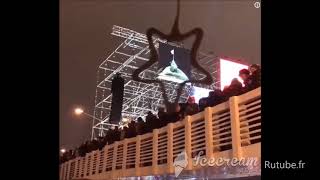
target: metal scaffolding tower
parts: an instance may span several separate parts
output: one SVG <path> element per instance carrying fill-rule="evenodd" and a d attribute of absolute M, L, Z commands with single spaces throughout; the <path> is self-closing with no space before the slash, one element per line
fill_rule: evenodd
<path fill-rule="evenodd" d="M 106 123 L 108 123 L 111 106 L 112 97 L 111 92 L 111 82 L 114 75 L 119 72 L 125 80 L 122 116 L 129 119 L 133 120 L 139 117 L 145 117 L 148 111 L 156 113 L 158 108 L 163 104 L 162 94 L 158 84 L 149 84 L 133 81 L 131 77 L 133 71 L 149 60 L 149 52 L 148 43 L 146 35 L 129 29 L 114 25 L 111 34 L 124 39 L 124 40 L 99 66 L 97 72 L 97 83 L 95 101 L 94 114 L 92 132 L 92 138 L 99 136 L 104 136 L 109 127 Z M 198 55 L 199 64 L 203 66 L 213 77 L 214 82 L 210 87 L 196 84 L 195 86 L 212 89 L 220 87 L 219 74 L 219 67 L 217 57 L 213 54 L 207 54 L 199 52 Z M 170 99 L 175 99 L 176 93 L 177 83 L 165 81 L 166 91 Z M 148 79 L 149 78 L 154 79 L 157 74 L 157 64 L 140 74 L 142 78 Z M 178 102 L 185 102 L 188 97 L 190 87 L 195 84 L 190 84 L 185 86 L 184 90 Z M 205 76 L 192 68 L 192 78 L 196 79 L 200 79 Z M 154 43 L 157 49 L 159 46 L 159 42 L 168 43 L 164 40 L 154 38 Z M 179 46 L 181 45 L 169 43 L 170 45 Z"/>

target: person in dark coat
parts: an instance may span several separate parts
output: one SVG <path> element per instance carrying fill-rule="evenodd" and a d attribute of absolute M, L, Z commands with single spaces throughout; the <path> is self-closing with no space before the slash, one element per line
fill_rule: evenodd
<path fill-rule="evenodd" d="M 90 143 L 90 149 L 89 150 L 90 152 L 93 151 L 97 150 L 99 148 L 99 144 L 97 139 L 93 139 Z"/>
<path fill-rule="evenodd" d="M 205 108 L 209 106 L 208 102 L 208 98 L 204 98 L 206 97 L 202 98 L 199 100 L 199 111 L 204 111 Z"/>
<path fill-rule="evenodd" d="M 126 126 L 124 126 L 120 132 L 121 132 L 120 135 L 120 140 L 124 140 L 126 137 L 126 135 L 128 131 L 128 127 Z"/>
<path fill-rule="evenodd" d="M 255 64 L 251 65 L 249 69 L 250 73 L 249 79 L 251 80 L 251 89 L 254 89 L 259 87 L 260 85 L 261 87 L 261 69 L 259 65 Z"/>
<path fill-rule="evenodd" d="M 111 135 L 112 137 L 111 132 L 112 134 L 112 129 L 108 129 L 107 133 L 106 131 L 106 136 L 104 138 L 104 143 L 106 144 L 110 144 L 111 140 Z"/>
<path fill-rule="evenodd" d="M 187 103 L 187 105 L 185 111 L 185 115 L 193 115 L 199 112 L 199 107 L 197 103 L 195 103 L 195 98 L 193 97 L 189 97 Z"/>
<path fill-rule="evenodd" d="M 217 89 L 214 91 L 215 95 L 214 98 L 215 96 L 215 101 L 214 105 L 216 105 L 222 103 L 226 101 L 226 97 L 225 99 L 223 92 L 219 89 Z"/>
<path fill-rule="evenodd" d="M 125 137 L 126 138 L 131 138 L 136 136 L 137 135 L 136 130 L 136 126 L 135 128 L 136 124 L 135 126 L 136 122 L 135 121 L 131 121 L 128 125 L 129 126 L 126 132 Z"/>
<path fill-rule="evenodd" d="M 242 79 L 244 82 L 244 84 L 243 93 L 247 92 L 259 87 L 261 84 L 261 78 L 260 67 L 257 65 L 253 65 L 250 67 L 251 73 L 250 71 L 246 69 L 242 69 L 239 73 L 239 75 Z"/>
<path fill-rule="evenodd" d="M 137 123 L 135 123 L 135 127 L 137 135 L 141 135 L 146 133 L 145 128 L 146 130 L 145 123 L 141 117 L 140 117 L 138 118 L 137 119 Z"/>
<path fill-rule="evenodd" d="M 79 146 L 78 150 L 79 156 L 84 157 L 86 153 L 85 147 L 86 148 L 84 143 L 83 143 Z"/>
<path fill-rule="evenodd" d="M 252 90 L 252 81 L 250 77 L 250 71 L 247 69 L 243 69 L 239 71 L 239 75 L 242 80 L 243 80 L 244 86 L 242 90 L 243 92 L 244 93 L 249 91 Z"/>
<path fill-rule="evenodd" d="M 116 126 L 113 131 L 113 137 L 112 135 L 113 139 L 112 138 L 113 142 L 117 141 L 121 141 L 120 140 L 121 131 L 118 126 Z"/>
<path fill-rule="evenodd" d="M 155 115 L 150 111 L 147 113 L 146 120 L 146 133 L 152 132 L 154 130 L 152 129 L 158 128 L 160 127 L 160 123 Z"/>
<path fill-rule="evenodd" d="M 106 138 L 102 137 L 99 136 L 98 139 L 98 149 L 101 150 L 102 150 L 105 145 L 106 145 L 104 139 Z"/>
<path fill-rule="evenodd" d="M 110 128 L 107 132 L 107 141 L 106 139 L 107 143 L 107 144 L 111 144 L 115 142 L 116 141 L 120 141 L 120 133 L 121 133 L 118 127 L 117 126 L 115 127 Z"/>
<path fill-rule="evenodd" d="M 212 107 L 221 103 L 225 101 L 225 99 L 224 95 L 222 91 L 218 89 L 213 90 L 215 91 L 210 91 L 209 94 L 208 101 L 208 105 Z"/>
<path fill-rule="evenodd" d="M 178 104 L 171 103 L 168 108 L 170 109 L 168 110 L 167 108 L 166 111 L 170 113 L 167 113 L 166 118 L 167 123 L 173 123 L 178 121 L 182 119 L 183 115 L 182 116 L 180 105 Z"/>
<path fill-rule="evenodd" d="M 108 134 L 109 130 L 105 133 L 107 134 L 103 137 L 102 142 L 100 147 L 101 149 L 99 150 L 103 149 L 104 146 L 107 145 Z M 101 148 L 101 146 L 102 146 L 102 147 Z"/>
<path fill-rule="evenodd" d="M 179 111 L 182 115 L 183 116 L 184 116 L 188 103 L 189 102 L 184 102 L 186 103 L 179 103 L 180 110 Z"/>
<path fill-rule="evenodd" d="M 166 126 L 168 124 L 167 117 L 167 113 L 165 112 L 165 108 L 161 107 L 158 109 L 158 119 L 160 126 L 160 128 Z"/>
<path fill-rule="evenodd" d="M 232 97 L 233 96 L 237 96 L 241 94 L 242 92 L 243 87 L 242 86 L 241 82 L 236 78 L 234 78 L 229 86 L 224 89 L 223 91 L 223 95 L 228 98 Z"/>

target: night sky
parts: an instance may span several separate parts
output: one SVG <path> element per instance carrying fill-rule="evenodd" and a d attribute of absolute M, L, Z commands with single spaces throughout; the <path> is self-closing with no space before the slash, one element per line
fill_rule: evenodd
<path fill-rule="evenodd" d="M 94 103 L 96 84 L 96 72 L 99 65 L 124 39 L 110 35 L 113 25 L 117 25 L 137 31 L 141 33 L 145 33 L 147 28 L 154 27 L 166 33 L 170 31 L 173 23 L 176 11 L 176 1 L 164 0 L 143 0 L 139 1 L 119 0 L 60 0 L 60 118 L 60 146 L 70 148 L 78 146 L 85 140 L 91 138 L 91 131 L 92 119 L 85 117 L 75 117 L 72 113 L 73 108 L 78 105 L 82 105 L 87 113 L 93 114 Z M 260 9 L 256 9 L 253 4 L 254 0 L 181 0 L 180 28 L 183 33 L 197 27 L 201 27 L 204 31 L 204 37 L 200 49 L 203 53 L 211 51 L 220 56 L 226 56 L 245 60 L 250 63 L 260 63 L 260 43 L 260 33 L 261 29 L 260 22 L 261 18 L 260 13 Z"/>

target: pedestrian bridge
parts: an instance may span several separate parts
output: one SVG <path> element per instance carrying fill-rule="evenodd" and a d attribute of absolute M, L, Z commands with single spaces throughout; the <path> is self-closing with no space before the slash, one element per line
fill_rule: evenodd
<path fill-rule="evenodd" d="M 176 179 L 209 178 L 223 179 L 228 178 L 260 178 L 261 168 L 261 88 L 258 88 L 242 95 L 231 97 L 228 101 L 213 107 L 207 107 L 204 111 L 194 115 L 185 117 L 182 121 L 171 123 L 160 129 L 154 129 L 152 133 L 149 133 L 132 138 L 122 140 L 106 146 L 102 149 L 87 153 L 85 157 L 78 157 L 60 165 L 60 180 L 83 179 L 95 179 L 99 180 L 120 179 L 135 179 L 140 176 L 143 179 L 175 179 L 177 171 L 181 172 Z M 184 158 L 179 158 L 182 154 Z M 252 163 L 253 158 L 256 162 Z"/>

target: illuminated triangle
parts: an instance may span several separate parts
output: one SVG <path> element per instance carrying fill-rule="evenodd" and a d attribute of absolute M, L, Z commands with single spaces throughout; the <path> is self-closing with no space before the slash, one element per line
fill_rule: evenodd
<path fill-rule="evenodd" d="M 178 101 L 182 93 L 183 88 L 186 83 L 196 83 L 210 85 L 212 84 L 213 80 L 209 72 L 208 72 L 202 67 L 198 64 L 197 59 L 197 53 L 200 46 L 201 41 L 203 37 L 203 30 L 199 28 L 196 28 L 186 33 L 182 34 L 180 33 L 178 25 L 179 20 L 180 8 L 180 0 L 178 0 L 177 11 L 177 15 L 173 26 L 170 34 L 165 34 L 154 28 L 149 28 L 146 33 L 149 45 L 150 53 L 150 60 L 148 61 L 139 68 L 134 71 L 132 75 L 132 79 L 139 82 L 149 83 L 158 83 L 160 86 L 164 100 L 165 105 L 168 109 L 173 104 L 169 102 L 165 89 L 163 82 L 158 79 L 153 80 L 149 79 L 140 79 L 139 74 L 153 65 L 153 64 L 158 62 L 159 56 L 153 42 L 154 40 L 153 36 L 156 36 L 169 42 L 180 42 L 190 37 L 195 36 L 196 38 L 192 46 L 191 53 L 190 52 L 191 58 L 191 65 L 197 69 L 201 72 L 207 77 L 199 80 L 189 79 L 179 84 L 179 87 L 177 91 L 177 95 L 174 101 L 174 104 L 178 104 Z M 174 54 L 174 50 L 170 52 Z"/>
<path fill-rule="evenodd" d="M 185 81 L 189 80 L 189 79 L 185 73 L 181 70 L 178 67 L 174 60 L 175 59 L 173 59 L 170 64 L 170 66 L 168 66 L 159 74 L 157 78 L 162 80 L 171 81 L 179 83 L 181 83 Z"/>

